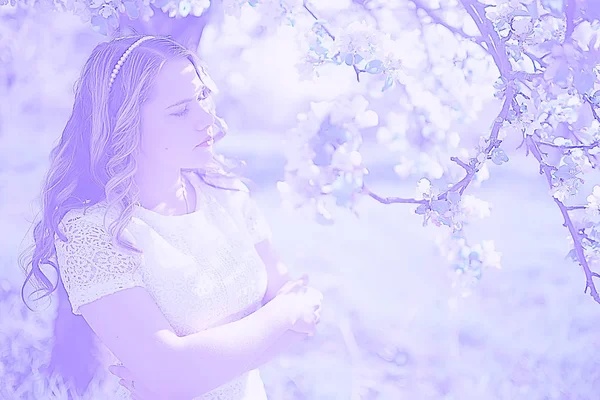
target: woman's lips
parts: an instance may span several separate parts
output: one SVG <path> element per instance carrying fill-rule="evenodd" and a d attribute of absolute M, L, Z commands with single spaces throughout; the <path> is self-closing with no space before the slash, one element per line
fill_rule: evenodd
<path fill-rule="evenodd" d="M 214 139 L 211 137 L 210 137 L 205 140 L 205 141 L 195 147 L 208 147 L 213 145 L 214 143 Z"/>
<path fill-rule="evenodd" d="M 203 142 L 196 146 L 197 147 L 209 147 L 213 145 L 215 143 L 221 140 L 225 135 L 223 132 L 219 131 L 220 132 L 217 132 L 215 136 L 209 135 Z"/>

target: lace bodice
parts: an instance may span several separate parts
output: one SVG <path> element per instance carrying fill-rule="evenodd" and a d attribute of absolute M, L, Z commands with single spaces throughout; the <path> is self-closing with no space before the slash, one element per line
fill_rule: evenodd
<path fill-rule="evenodd" d="M 245 186 L 239 180 L 234 187 L 240 191 L 216 189 L 204 184 L 195 174 L 188 177 L 196 188 L 197 208 L 193 213 L 179 216 L 165 216 L 137 206 L 132 219 L 122 236 L 144 252 L 141 256 L 113 245 L 106 228 L 116 215 L 109 215 L 105 226 L 103 221 L 105 208 L 102 202 L 85 210 L 71 210 L 62 220 L 61 227 L 69 242 L 63 242 L 57 238 L 56 248 L 61 277 L 70 300 L 73 313 L 80 315 L 80 306 L 120 290 L 137 286 L 145 287 L 179 336 L 187 335 L 239 319 L 257 310 L 266 291 L 267 279 L 265 267 L 253 245 L 270 237 L 270 230 Z M 217 400 L 266 399 L 258 371 L 252 371 L 199 398 Z"/>

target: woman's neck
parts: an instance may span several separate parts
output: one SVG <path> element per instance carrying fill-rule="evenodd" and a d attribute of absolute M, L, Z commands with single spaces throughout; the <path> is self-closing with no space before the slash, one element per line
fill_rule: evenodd
<path fill-rule="evenodd" d="M 189 180 L 180 169 L 174 170 L 153 168 L 153 170 L 145 169 L 138 169 L 135 178 L 139 191 L 138 200 L 141 206 L 146 209 L 165 215 L 181 215 L 195 211 L 196 199 L 195 189 L 191 184 Z"/>

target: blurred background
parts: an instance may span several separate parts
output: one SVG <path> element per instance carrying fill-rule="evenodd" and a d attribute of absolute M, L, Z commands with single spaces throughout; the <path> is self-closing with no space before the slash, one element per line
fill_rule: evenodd
<path fill-rule="evenodd" d="M 326 296 L 319 333 L 261 369 L 271 400 L 437 399 L 534 400 L 598 399 L 600 386 L 600 357 L 597 353 L 600 306 L 584 293 L 585 278 L 579 266 L 565 257 L 569 249 L 566 230 L 535 160 L 516 150 L 520 138 L 507 139 L 508 164 L 489 167 L 490 179 L 467 190 L 491 204 L 491 215 L 468 226 L 469 237 L 476 241 L 492 240 L 501 257 L 502 269 L 487 270 L 467 298 L 454 289 L 447 257 L 439 248 L 440 228 L 424 226 L 411 205 L 383 205 L 368 197 L 361 198 L 354 213 L 337 209 L 335 224 L 324 225 L 282 205 L 276 182 L 284 179 L 286 133 L 297 124 L 297 113 L 306 112 L 307 100 L 322 101 L 359 86 L 351 69 L 310 81 L 301 80 L 295 68 L 298 49 L 290 45 L 285 28 L 273 36 L 250 36 L 251 27 L 240 26 L 225 18 L 206 25 L 198 49 L 219 89 L 218 109 L 230 126 L 230 135 L 219 144 L 220 153 L 247 161 L 245 174 L 257 184 L 256 198 L 273 229 L 275 243 L 295 276 L 308 272 L 314 285 Z M 17 264 L 18 252 L 31 242 L 29 229 L 38 212 L 40 184 L 47 167 L 49 152 L 60 136 L 72 107 L 73 86 L 82 66 L 94 46 L 106 38 L 90 28 L 89 23 L 68 13 L 41 10 L 26 13 L 11 7 L 0 7 L 0 226 L 4 227 L 0 243 L 0 399 L 36 398 L 35 385 L 48 385 L 37 371 L 49 360 L 56 300 L 33 313 L 22 303 L 20 290 L 25 276 Z M 399 176 L 395 169 L 399 156 L 378 143 L 375 132 L 366 135 L 362 149 L 370 189 L 383 196 L 413 196 L 419 175 Z M 481 133 L 487 131 L 500 106 L 491 94 L 494 78 L 489 76 L 489 93 L 481 93 L 478 115 L 458 127 L 463 145 L 476 144 Z"/>

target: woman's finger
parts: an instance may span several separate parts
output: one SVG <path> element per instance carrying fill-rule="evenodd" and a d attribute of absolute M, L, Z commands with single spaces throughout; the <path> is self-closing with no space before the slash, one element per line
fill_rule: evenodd
<path fill-rule="evenodd" d="M 302 279 L 298 279 L 298 280 L 289 281 L 284 284 L 280 289 L 277 294 L 280 294 L 292 292 L 298 290 L 306 290 L 306 281 Z"/>
<path fill-rule="evenodd" d="M 307 274 L 303 274 L 299 279 L 292 281 L 289 282 L 293 282 L 293 287 L 305 287 L 307 286 L 309 282 L 309 278 Z"/>
<path fill-rule="evenodd" d="M 309 277 L 307 273 L 306 273 L 304 274 L 303 274 L 299 280 L 303 282 L 304 285 L 308 285 L 309 281 Z"/>

